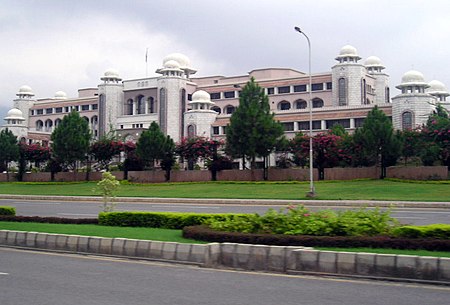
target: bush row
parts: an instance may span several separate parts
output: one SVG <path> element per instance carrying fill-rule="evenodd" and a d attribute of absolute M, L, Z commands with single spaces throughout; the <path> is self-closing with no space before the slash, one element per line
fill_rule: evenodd
<path fill-rule="evenodd" d="M 14 216 L 0 215 L 0 221 L 23 222 L 49 223 L 58 224 L 98 224 L 98 219 L 94 218 L 73 218 L 51 217 L 28 216 Z"/>
<path fill-rule="evenodd" d="M 435 251 L 450 251 L 450 240 L 436 239 L 418 239 L 382 236 L 317 236 L 295 235 L 269 234 L 256 234 L 231 232 L 215 231 L 204 225 L 200 226 L 185 227 L 183 230 L 183 237 L 186 238 L 211 242 L 226 242 L 252 244 L 262 244 L 267 245 L 290 246 L 321 247 L 341 247 L 346 248 L 361 247 L 404 249 L 421 249 Z"/>
<path fill-rule="evenodd" d="M 430 224 L 432 225 L 416 226 L 404 226 L 396 228 L 392 232 L 394 236 L 404 237 L 411 238 L 433 238 L 446 239 L 450 239 L 450 224 Z"/>
<path fill-rule="evenodd" d="M 14 207 L 6 206 L 0 206 L 0 215 L 16 215 L 16 211 Z"/>
<path fill-rule="evenodd" d="M 101 212 L 98 219 L 100 225 L 115 226 L 140 227 L 167 228 L 165 229 L 181 229 L 187 226 L 199 225 L 208 221 L 217 220 L 225 221 L 230 218 L 239 217 L 245 218 L 247 214 L 212 214 L 190 213 L 164 212 Z"/>

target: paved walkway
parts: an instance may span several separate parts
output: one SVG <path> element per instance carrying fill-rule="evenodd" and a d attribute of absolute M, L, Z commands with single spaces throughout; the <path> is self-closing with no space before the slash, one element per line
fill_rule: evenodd
<path fill-rule="evenodd" d="M 243 205 L 278 205 L 301 204 L 308 206 L 353 206 L 386 207 L 423 208 L 446 208 L 450 209 L 450 202 L 430 202 L 408 201 L 387 201 L 365 200 L 286 200 L 264 199 L 214 199 L 192 198 L 165 198 L 143 197 L 116 197 L 118 203 L 134 202 L 145 203 L 166 203 L 170 204 L 175 203 L 179 204 L 183 203 L 190 204 L 220 204 Z M 90 196 L 57 196 L 35 195 L 0 195 L 0 199 L 25 200 L 38 200 L 61 201 L 101 201 L 102 197 Z"/>

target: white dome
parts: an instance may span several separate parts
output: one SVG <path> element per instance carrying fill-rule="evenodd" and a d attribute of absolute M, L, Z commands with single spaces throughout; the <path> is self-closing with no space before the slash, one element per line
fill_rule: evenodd
<path fill-rule="evenodd" d="M 341 57 L 346 56 L 358 56 L 356 48 L 350 45 L 344 45 L 346 46 L 342 47 L 339 54 Z"/>
<path fill-rule="evenodd" d="M 208 92 L 201 90 L 199 90 L 194 93 L 193 93 L 192 97 L 192 101 L 195 102 L 204 102 L 202 101 L 210 102 L 210 94 Z"/>
<path fill-rule="evenodd" d="M 21 95 L 34 96 L 34 94 L 31 88 L 28 85 L 24 85 L 19 88 L 19 92 L 15 95 L 19 96 Z"/>
<path fill-rule="evenodd" d="M 168 61 L 164 63 L 164 68 L 167 69 L 180 69 L 180 63 L 178 61 L 172 60 L 168 60 Z"/>
<path fill-rule="evenodd" d="M 167 62 L 172 61 L 176 61 L 181 69 L 190 68 L 191 63 L 188 57 L 180 53 L 174 53 L 167 55 L 163 60 L 163 66 L 165 67 Z"/>
<path fill-rule="evenodd" d="M 57 99 L 67 99 L 67 94 L 63 91 L 57 91 L 55 94 L 54 98 Z"/>
<path fill-rule="evenodd" d="M 22 111 L 16 108 L 11 108 L 13 109 L 9 110 L 5 119 L 5 120 L 8 119 L 24 120 Z"/>
<path fill-rule="evenodd" d="M 370 56 L 366 59 L 365 64 L 365 66 L 382 66 L 382 63 L 380 59 L 376 56 Z"/>
<path fill-rule="evenodd" d="M 407 72 L 402 76 L 402 84 L 420 84 L 425 83 L 424 77 L 422 73 L 418 71 L 412 70 L 411 70 Z"/>
<path fill-rule="evenodd" d="M 442 82 L 435 80 L 433 80 L 429 82 L 429 86 L 430 86 L 428 90 L 430 92 L 446 92 L 447 90 L 445 86 Z"/>
<path fill-rule="evenodd" d="M 119 74 L 117 70 L 110 68 L 112 69 L 109 69 L 104 72 L 104 76 L 107 77 L 112 78 L 110 77 L 114 78 L 118 78 L 119 76 Z"/>

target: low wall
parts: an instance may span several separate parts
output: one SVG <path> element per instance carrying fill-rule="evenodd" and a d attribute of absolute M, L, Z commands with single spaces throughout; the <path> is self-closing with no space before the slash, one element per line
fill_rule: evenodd
<path fill-rule="evenodd" d="M 369 278 L 412 280 L 421 282 L 430 281 L 450 284 L 450 258 L 429 257 L 401 255 L 325 251 L 315 250 L 311 248 L 227 243 L 195 244 L 188 244 L 118 238 L 108 238 L 28 232 L 4 230 L 0 230 L 0 245 L 25 248 L 34 248 L 75 253 L 84 253 L 131 257 L 188 263 L 206 267 L 226 268 L 295 274 L 322 274 L 348 276 L 355 276 Z"/>
<path fill-rule="evenodd" d="M 324 175 L 324 180 L 345 180 L 362 179 L 366 178 L 371 179 L 375 179 L 379 178 L 380 174 L 380 169 L 375 167 L 362 167 L 360 168 L 325 168 Z"/>
<path fill-rule="evenodd" d="M 416 167 L 402 167 L 396 166 L 392 167 L 387 167 L 387 178 L 394 178 L 416 180 L 445 180 L 449 178 L 448 168 L 445 166 L 433 166 L 428 167 L 424 166 Z"/>

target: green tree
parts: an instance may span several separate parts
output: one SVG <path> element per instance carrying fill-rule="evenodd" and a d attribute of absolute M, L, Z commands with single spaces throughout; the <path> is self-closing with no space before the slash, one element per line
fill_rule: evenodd
<path fill-rule="evenodd" d="M 167 136 L 166 139 L 163 149 L 163 156 L 160 162 L 161 168 L 165 171 L 165 175 L 166 181 L 170 181 L 171 171 L 172 168 L 175 163 L 175 145 L 174 141 L 169 137 L 171 136 Z"/>
<path fill-rule="evenodd" d="M 440 160 L 442 164 L 446 166 L 450 169 L 450 120 L 449 115 L 445 108 L 440 104 L 438 104 L 434 113 L 430 115 L 425 126 L 423 127 L 422 132 L 423 139 L 425 143 L 422 147 L 421 157 L 424 164 L 428 165 L 432 165 L 435 160 Z"/>
<path fill-rule="evenodd" d="M 67 168 L 75 170 L 77 161 L 85 160 L 88 152 L 91 136 L 88 123 L 85 119 L 81 118 L 77 111 L 74 110 L 64 117 L 60 124 L 56 127 L 51 136 L 51 140 L 53 141 L 52 148 L 54 156 Z"/>
<path fill-rule="evenodd" d="M 136 153 L 139 158 L 143 161 L 146 167 L 153 169 L 155 165 L 155 162 L 164 158 L 167 138 L 161 130 L 159 126 L 156 122 L 152 122 L 148 130 L 143 131 L 137 142 L 136 147 Z"/>
<path fill-rule="evenodd" d="M 386 169 L 387 167 L 395 164 L 401 150 L 401 140 L 398 134 L 394 134 L 392 123 L 390 119 L 376 106 L 368 113 L 368 115 L 362 127 L 357 129 L 353 137 L 355 143 L 361 147 L 363 156 L 380 166 L 381 170 L 380 177 L 382 179 L 386 177 Z"/>
<path fill-rule="evenodd" d="M 266 158 L 273 150 L 278 140 L 283 134 L 283 128 L 281 124 L 273 119 L 275 114 L 271 113 L 268 98 L 263 89 L 255 81 L 253 77 L 242 90 L 239 99 L 239 105 L 231 116 L 229 125 L 227 129 L 226 141 L 227 143 L 227 152 L 233 157 L 243 159 L 245 169 L 245 159 L 251 160 L 251 168 L 255 168 L 255 161 L 256 157 L 261 157 Z"/>
<path fill-rule="evenodd" d="M 120 185 L 119 181 L 117 181 L 115 176 L 114 176 L 109 172 L 104 172 L 102 175 L 102 180 L 97 183 L 97 187 L 93 190 L 98 192 L 102 195 L 103 201 L 103 212 L 112 212 L 115 207 L 115 199 L 117 191 Z"/>
<path fill-rule="evenodd" d="M 7 179 L 9 182 L 9 163 L 13 161 L 17 161 L 19 158 L 19 148 L 16 136 L 7 128 L 0 131 L 0 159 L 1 167 L 6 171 L 7 175 Z"/>

